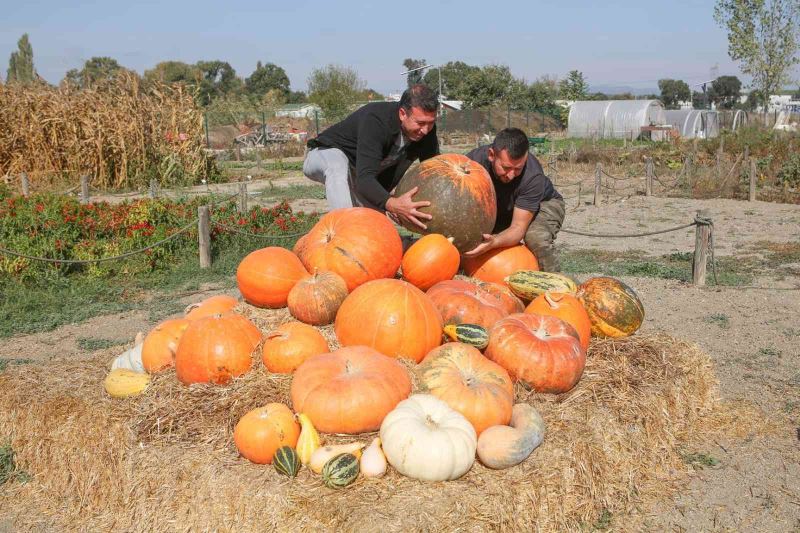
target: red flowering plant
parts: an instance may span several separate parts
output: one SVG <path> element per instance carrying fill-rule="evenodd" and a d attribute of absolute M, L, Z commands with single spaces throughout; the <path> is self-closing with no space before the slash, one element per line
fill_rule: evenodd
<path fill-rule="evenodd" d="M 196 221 L 198 206 L 211 203 L 206 197 L 189 200 L 145 199 L 115 204 L 102 202 L 82 205 L 73 196 L 37 195 L 25 198 L 0 195 L 0 247 L 34 257 L 87 260 L 116 256 L 149 247 L 186 227 L 182 234 L 165 243 L 121 260 L 78 265 L 66 263 L 47 263 L 0 253 L 0 275 L 10 275 L 21 279 L 63 275 L 80 271 L 96 276 L 134 273 L 169 267 L 175 263 L 176 257 L 196 252 L 198 239 Z M 215 246 L 224 246 L 232 240 L 248 239 L 248 246 L 254 248 L 271 245 L 289 246 L 296 240 L 282 237 L 307 232 L 318 216 L 294 213 L 286 201 L 268 209 L 254 206 L 246 213 L 239 213 L 235 204 L 229 203 L 212 205 L 211 235 Z"/>

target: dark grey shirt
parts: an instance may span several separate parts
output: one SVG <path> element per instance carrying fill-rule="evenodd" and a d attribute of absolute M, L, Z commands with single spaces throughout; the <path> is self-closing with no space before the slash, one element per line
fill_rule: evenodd
<path fill-rule="evenodd" d="M 544 175 L 543 170 L 538 160 L 530 153 L 521 174 L 509 183 L 503 183 L 494 174 L 492 165 L 488 158 L 489 145 L 479 147 L 466 154 L 469 158 L 483 166 L 489 174 L 493 182 L 497 198 L 497 218 L 493 233 L 498 233 L 506 229 L 510 226 L 515 207 L 526 210 L 534 214 L 538 213 L 541 202 L 553 199 L 561 199 L 562 197 L 554 187 L 550 179 Z"/>

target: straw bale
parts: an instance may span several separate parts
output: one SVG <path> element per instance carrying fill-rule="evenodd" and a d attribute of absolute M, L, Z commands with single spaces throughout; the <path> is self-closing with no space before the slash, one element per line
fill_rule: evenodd
<path fill-rule="evenodd" d="M 0 505 L 19 528 L 148 531 L 156 530 L 333 531 L 548 530 L 564 530 L 591 526 L 605 509 L 617 517 L 634 515 L 637 509 L 678 489 L 687 469 L 680 455 L 713 438 L 760 434 L 768 429 L 763 417 L 747 406 L 721 404 L 710 359 L 695 346 L 660 333 L 592 342 L 584 377 L 573 391 L 560 395 L 538 395 L 517 385 L 517 400 L 537 406 L 547 423 L 547 435 L 541 447 L 521 465 L 504 471 L 489 470 L 478 463 L 462 478 L 454 482 L 424 483 L 405 478 L 392 470 L 380 480 L 359 479 L 354 485 L 338 491 L 326 488 L 305 468 L 294 481 L 277 474 L 273 468 L 254 465 L 239 457 L 232 441 L 232 429 L 239 417 L 250 408 L 273 401 L 288 402 L 289 376 L 267 375 L 255 350 L 253 372 L 222 387 L 178 384 L 173 371 L 158 375 L 143 396 L 127 400 L 110 400 L 100 386 L 113 354 L 108 350 L 83 360 L 55 360 L 46 364 L 12 368 L 0 375 L 0 435 L 10 438 L 20 464 L 33 478 L 0 489 Z M 240 306 L 264 331 L 292 319 L 285 310 L 269 311 Z M 368 441 L 372 436 L 324 436 L 328 442 Z M 331 339 L 331 325 L 321 329 Z"/>
<path fill-rule="evenodd" d="M 184 182 L 205 177 L 210 167 L 203 149 L 203 134 L 202 115 L 194 102 L 192 94 L 180 85 L 168 86 L 159 83 L 143 88 L 136 74 L 125 72 L 112 81 L 80 90 L 67 85 L 56 88 L 45 85 L 26 86 L 17 84 L 0 85 L 0 171 L 0 175 L 27 172 L 33 189 L 44 189 L 55 184 L 77 185 L 81 175 L 89 175 L 94 189 L 127 188 L 146 185 L 151 177 L 164 182 Z"/>

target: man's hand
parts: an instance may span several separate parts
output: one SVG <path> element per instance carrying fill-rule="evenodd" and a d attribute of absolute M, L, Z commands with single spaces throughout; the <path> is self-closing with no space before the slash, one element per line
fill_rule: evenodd
<path fill-rule="evenodd" d="M 424 230 L 428 228 L 421 220 L 431 220 L 433 217 L 418 210 L 421 207 L 426 207 L 432 204 L 428 201 L 413 201 L 413 196 L 418 191 L 418 187 L 415 187 L 399 197 L 390 197 L 385 204 L 386 211 L 398 218 L 400 221 L 407 220 Z"/>
<path fill-rule="evenodd" d="M 462 254 L 466 257 L 475 257 L 487 252 L 491 250 L 496 247 L 496 243 L 495 236 L 490 234 L 483 234 L 483 242 L 481 243 L 471 250 Z"/>

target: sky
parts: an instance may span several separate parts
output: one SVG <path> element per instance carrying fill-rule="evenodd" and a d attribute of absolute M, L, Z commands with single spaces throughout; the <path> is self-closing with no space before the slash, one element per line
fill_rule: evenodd
<path fill-rule="evenodd" d="M 681 78 L 691 85 L 709 79 L 712 67 L 718 66 L 718 75 L 740 75 L 738 67 L 728 58 L 726 33 L 713 22 L 713 0 L 636 1 L 608 0 L 604 2 L 568 0 L 481 2 L 462 0 L 389 2 L 373 0 L 310 1 L 306 0 L 191 1 L 110 1 L 2 0 L 0 25 L 0 71 L 4 79 L 8 59 L 22 33 L 29 33 L 36 70 L 49 82 L 58 83 L 70 68 L 79 68 L 92 56 L 107 56 L 140 73 L 163 60 L 194 61 L 219 59 L 230 63 L 241 78 L 249 76 L 258 61 L 275 63 L 285 69 L 294 90 L 305 90 L 311 69 L 333 63 L 353 67 L 368 86 L 384 94 L 401 90 L 405 84 L 402 62 L 406 57 L 423 58 L 433 65 L 458 60 L 474 65 L 506 64 L 515 76 L 531 81 L 542 76 L 564 77 L 571 69 L 581 70 L 593 89 L 623 86 L 638 89 L 656 89 L 658 78 Z"/>

